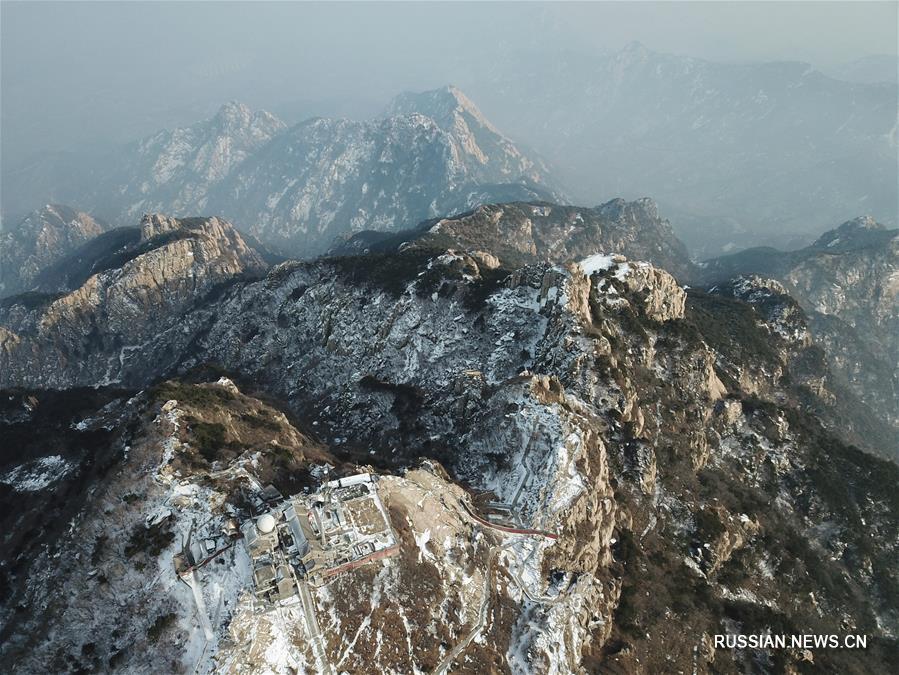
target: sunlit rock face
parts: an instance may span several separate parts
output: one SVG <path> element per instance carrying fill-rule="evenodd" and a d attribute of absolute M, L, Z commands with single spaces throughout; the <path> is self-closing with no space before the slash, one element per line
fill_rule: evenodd
<path fill-rule="evenodd" d="M 131 221 L 150 211 L 162 211 L 176 215 L 209 214 L 209 191 L 249 156 L 260 149 L 285 128 L 284 123 L 266 111 L 253 111 L 241 103 L 228 102 L 211 119 L 171 131 L 162 131 L 128 147 L 123 155 L 121 168 L 107 178 L 109 185 L 99 187 L 97 199 L 104 208 L 118 207 L 120 220 Z M 221 209 L 213 208 L 212 213 L 222 213 Z"/>
<path fill-rule="evenodd" d="M 487 121 L 470 100 L 454 87 L 421 94 L 401 96 L 393 103 L 385 117 L 370 121 L 312 119 L 292 127 L 247 161 L 224 182 L 211 198 L 238 221 L 250 224 L 252 233 L 261 239 L 305 254 L 321 252 L 339 237 L 363 230 L 391 231 L 410 227 L 427 218 L 463 211 L 485 201 L 560 198 L 548 177 L 548 170 L 537 160 L 531 159 Z"/>
<path fill-rule="evenodd" d="M 142 350 L 140 346 L 166 330 L 178 331 L 179 317 L 223 284 L 262 274 L 267 267 L 258 253 L 247 245 L 241 236 L 230 224 L 217 218 L 180 220 L 154 214 L 145 216 L 141 223 L 140 240 L 98 260 L 102 269 L 90 274 L 72 291 L 31 297 L 11 298 L 2 309 L 4 325 L 3 346 L 5 355 L 14 344 L 22 348 L 22 356 L 29 350 L 16 334 L 29 335 L 32 347 L 49 338 L 46 351 L 38 347 L 21 365 L 21 375 L 34 368 L 38 360 L 49 359 L 44 378 L 33 386 L 56 386 L 57 378 L 53 374 L 73 368 L 83 373 L 78 378 L 100 383 L 106 381 L 99 373 L 109 368 L 111 354 L 122 361 Z"/>

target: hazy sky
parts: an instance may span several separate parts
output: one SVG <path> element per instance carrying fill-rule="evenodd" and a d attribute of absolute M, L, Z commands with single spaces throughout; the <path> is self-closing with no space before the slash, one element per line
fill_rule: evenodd
<path fill-rule="evenodd" d="M 6 168 L 35 153 L 135 138 L 156 129 L 190 122 L 212 113 L 223 100 L 236 99 L 280 113 L 290 122 L 311 114 L 371 115 L 397 91 L 473 81 L 481 65 L 510 50 L 581 50 L 587 55 L 638 40 L 653 49 L 719 60 L 804 60 L 825 67 L 873 54 L 897 54 L 897 2 L 606 3 L 268 3 L 2 2 L 2 122 L 0 144 Z"/>

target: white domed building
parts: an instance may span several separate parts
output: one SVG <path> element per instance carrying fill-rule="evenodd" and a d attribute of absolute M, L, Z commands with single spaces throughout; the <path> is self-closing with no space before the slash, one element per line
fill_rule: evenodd
<path fill-rule="evenodd" d="M 268 512 L 258 517 L 255 522 L 249 521 L 244 523 L 241 529 L 247 549 L 251 556 L 255 556 L 272 549 L 278 545 L 279 539 L 277 531 L 277 525 L 280 515 L 276 512 Z"/>
<path fill-rule="evenodd" d="M 266 513 L 259 517 L 256 522 L 256 529 L 262 534 L 269 534 L 273 532 L 276 526 L 276 518 L 270 513 Z"/>

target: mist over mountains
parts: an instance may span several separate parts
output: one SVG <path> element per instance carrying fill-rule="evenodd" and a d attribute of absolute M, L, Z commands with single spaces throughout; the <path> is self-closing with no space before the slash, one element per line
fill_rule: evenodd
<path fill-rule="evenodd" d="M 0 667 L 10 673 L 486 673 L 552 675 L 690 673 L 897 673 L 899 618 L 899 252 L 894 5 L 798 3 L 2 3 L 3 160 L 0 183 Z M 721 644 L 740 636 L 837 638 L 841 647 Z"/>
<path fill-rule="evenodd" d="M 472 88 L 472 94 L 492 118 L 513 137 L 525 140 L 553 164 L 569 191 L 579 202 L 594 202 L 598 194 L 631 198 L 648 195 L 656 199 L 688 246 L 701 256 L 763 242 L 784 246 L 803 237 L 813 240 L 818 222 L 841 222 L 862 213 L 870 213 L 895 226 L 897 209 L 897 82 L 853 83 L 832 79 L 805 63 L 789 62 L 726 64 L 656 52 L 636 42 L 602 58 L 586 60 L 575 52 L 548 59 L 514 53 L 509 61 L 528 63 L 528 75 L 516 76 L 512 64 L 494 64 L 489 82 Z"/>
<path fill-rule="evenodd" d="M 383 117 L 364 122 L 315 118 L 290 127 L 266 111 L 254 112 L 236 101 L 223 106 L 214 117 L 182 129 L 163 131 L 107 155 L 75 161 L 70 174 L 56 183 L 58 164 L 46 174 L 43 162 L 17 174 L 10 188 L 15 204 L 24 204 L 36 194 L 51 194 L 53 201 L 79 204 L 115 223 L 132 222 L 146 211 L 162 211 L 179 214 L 218 213 L 244 224 L 250 234 L 295 256 L 310 256 L 324 251 L 340 235 L 366 229 L 398 229 L 441 214 L 462 211 L 479 203 L 520 199 L 562 199 L 540 158 L 530 158 L 497 130 L 457 88 L 447 87 L 414 97 L 402 95 Z"/>
<path fill-rule="evenodd" d="M 849 82 L 872 83 L 883 83 L 887 84 L 894 83 L 899 79 L 899 59 L 895 55 L 883 54 L 876 54 L 859 58 L 827 68 L 824 72 L 833 78 Z"/>
<path fill-rule="evenodd" d="M 508 62 L 496 62 L 466 87 L 471 98 L 454 86 L 396 97 L 379 118 L 363 121 L 314 119 L 291 125 L 237 103 L 225 105 L 212 119 L 172 131 L 160 132 L 113 152 L 54 154 L 23 167 L 3 166 L 4 223 L 48 201 L 70 204 L 120 224 L 146 211 L 223 213 L 300 256 L 320 252 L 345 230 L 403 228 L 428 217 L 473 206 L 480 195 L 488 202 L 539 196 L 596 205 L 615 197 L 653 197 L 696 258 L 761 243 L 791 248 L 812 241 L 821 222 L 841 222 L 866 212 L 888 225 L 897 224 L 896 83 L 848 82 L 822 74 L 807 64 L 786 62 L 725 64 L 659 53 L 634 42 L 620 50 L 589 58 L 573 50 L 543 58 L 515 51 Z M 413 158 L 405 175 L 380 184 L 378 165 Z M 352 167 L 338 186 L 317 168 L 326 161 Z M 402 194 L 404 203 L 389 204 L 381 195 Z"/>

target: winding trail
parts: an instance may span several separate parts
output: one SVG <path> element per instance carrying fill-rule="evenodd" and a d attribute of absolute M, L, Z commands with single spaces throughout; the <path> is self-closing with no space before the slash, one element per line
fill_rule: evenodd
<path fill-rule="evenodd" d="M 192 591 L 196 606 L 198 619 L 203 630 L 207 642 L 214 639 L 214 633 L 211 624 L 201 588 L 192 569 L 189 574 L 185 575 L 186 582 L 190 587 Z"/>
<path fill-rule="evenodd" d="M 478 619 L 475 625 L 466 637 L 450 651 L 446 655 L 434 670 L 432 675 L 443 675 L 455 659 L 465 650 L 484 628 L 491 597 L 491 589 L 495 563 L 498 555 L 505 545 L 494 547 L 488 559 L 488 567 L 484 585 L 482 602 L 479 611 Z"/>
<path fill-rule="evenodd" d="M 432 675 L 444 675 L 450 666 L 474 640 L 484 628 L 487 620 L 487 614 L 491 598 L 491 592 L 496 562 L 500 553 L 512 544 L 508 542 L 496 545 L 489 554 L 481 604 L 478 615 L 478 620 L 466 637 L 447 653 L 433 671 Z M 554 540 L 559 536 L 545 531 L 510 527 L 494 524 L 480 517 L 463 501 L 459 500 L 459 503 L 467 514 L 479 524 L 506 534 L 514 534 L 528 536 L 539 536 Z M 519 575 L 513 574 L 513 578 L 522 591 L 531 601 L 545 603 L 554 602 L 555 599 L 534 597 L 528 591 Z"/>
<path fill-rule="evenodd" d="M 554 540 L 558 538 L 556 534 L 544 531 L 525 528 L 516 528 L 493 523 L 479 516 L 464 502 L 459 502 L 467 514 L 483 526 L 497 530 L 508 534 L 533 535 L 545 537 Z"/>

